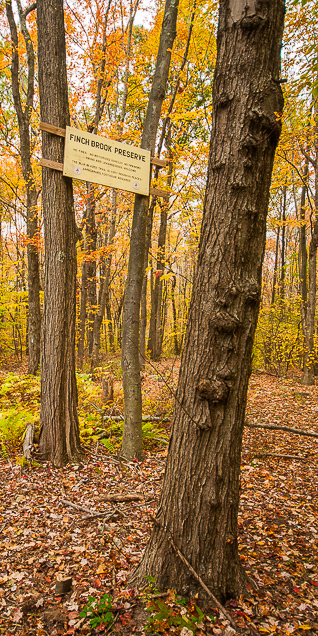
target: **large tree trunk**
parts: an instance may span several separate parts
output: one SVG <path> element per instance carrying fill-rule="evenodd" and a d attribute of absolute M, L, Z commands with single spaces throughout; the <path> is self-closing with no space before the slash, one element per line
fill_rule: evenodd
<path fill-rule="evenodd" d="M 12 63 L 11 70 L 13 99 L 18 121 L 20 145 L 21 166 L 27 194 L 27 230 L 28 242 L 27 249 L 28 271 L 28 323 L 27 327 L 28 339 L 28 373 L 35 375 L 38 369 L 40 360 L 40 343 L 41 321 L 40 298 L 40 286 L 38 244 L 38 222 L 37 201 L 38 195 L 31 162 L 30 121 L 33 107 L 35 59 L 33 45 L 26 23 L 26 16 L 36 7 L 35 3 L 23 11 L 20 0 L 17 0 L 18 10 L 22 34 L 25 42 L 27 54 L 27 90 L 25 106 L 22 105 L 21 96 L 23 90 L 20 84 L 20 79 L 18 39 L 18 34 L 13 12 L 11 0 L 6 3 L 6 11 L 10 29 L 12 45 Z"/>
<path fill-rule="evenodd" d="M 238 553 L 237 526 L 241 450 L 248 381 L 251 369 L 252 347 L 260 303 L 262 262 L 264 253 L 269 190 L 275 150 L 280 132 L 280 123 L 276 117 L 283 107 L 282 91 L 279 84 L 281 39 L 283 30 L 284 2 L 280 0 L 269 2 L 222 0 L 220 4 L 216 67 L 213 89 L 213 122 L 207 186 L 197 268 L 194 282 L 176 400 L 174 419 L 161 500 L 151 536 L 142 560 L 130 584 L 142 584 L 145 574 L 155 576 L 157 587 L 176 589 L 179 593 L 186 594 L 199 591 L 195 580 L 174 549 L 171 539 L 215 596 L 223 600 L 242 591 L 244 576 Z"/>
<path fill-rule="evenodd" d="M 73 203 L 72 179 L 63 177 L 61 172 L 43 167 L 42 176 L 42 193 L 45 245 L 45 287 L 41 361 L 41 432 L 39 446 L 39 454 L 59 466 L 71 460 L 77 460 L 81 457 L 77 408 L 77 393 L 75 369 L 76 249 L 76 230 Z M 63 5 L 63 0 L 37 0 L 39 85 L 41 114 L 42 121 L 64 128 L 69 124 L 69 115 Z M 63 162 L 63 140 L 59 137 L 43 132 L 43 157 L 58 162 Z"/>
<path fill-rule="evenodd" d="M 136 194 L 135 199 L 130 246 L 128 271 L 123 310 L 123 327 L 122 360 L 125 418 L 121 453 L 126 459 L 142 458 L 142 408 L 139 351 L 140 300 L 144 273 L 144 264 L 146 229 L 149 197 Z M 176 24 L 179 0 L 166 0 L 158 53 L 151 91 L 142 136 L 141 147 L 150 150 L 154 156 L 156 135 L 168 78 L 172 48 L 176 34 Z"/>

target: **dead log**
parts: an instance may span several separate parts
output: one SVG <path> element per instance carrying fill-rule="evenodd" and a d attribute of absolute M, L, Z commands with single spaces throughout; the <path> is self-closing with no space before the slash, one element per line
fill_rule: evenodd
<path fill-rule="evenodd" d="M 29 422 L 26 427 L 25 432 L 23 443 L 23 455 L 28 462 L 32 459 L 32 454 L 34 450 L 33 440 L 34 438 L 34 431 L 35 427 L 34 423 Z"/>
<path fill-rule="evenodd" d="M 311 431 L 304 430 L 296 428 L 279 425 L 268 424 L 250 423 L 245 422 L 246 427 L 254 428 L 258 428 L 274 430 L 282 431 L 290 433 L 318 438 L 318 433 Z"/>

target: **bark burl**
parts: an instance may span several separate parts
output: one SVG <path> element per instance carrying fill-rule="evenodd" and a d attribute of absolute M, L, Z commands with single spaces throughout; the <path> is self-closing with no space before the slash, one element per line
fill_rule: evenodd
<path fill-rule="evenodd" d="M 218 50 L 213 89 L 213 129 L 211 141 L 206 195 L 198 259 L 178 387 L 172 433 L 162 494 L 152 533 L 144 555 L 129 584 L 142 584 L 145 575 L 155 576 L 159 589 L 170 588 L 187 595 L 199 591 L 197 583 L 174 549 L 171 540 L 218 599 L 223 601 L 240 593 L 244 585 L 244 575 L 238 553 L 237 528 L 241 450 L 248 381 L 250 373 L 252 347 L 259 309 L 269 190 L 275 150 L 280 134 L 279 112 L 284 108 L 280 82 L 280 53 L 285 5 L 282 0 L 267 1 L 221 0 L 220 5 L 217 46 Z"/>

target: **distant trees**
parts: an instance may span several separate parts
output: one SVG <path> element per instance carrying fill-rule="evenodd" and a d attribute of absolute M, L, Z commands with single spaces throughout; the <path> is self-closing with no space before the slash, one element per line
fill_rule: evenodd
<path fill-rule="evenodd" d="M 26 24 L 27 16 L 37 7 L 35 2 L 23 10 L 20 0 L 17 0 L 17 5 L 21 32 L 25 43 L 27 64 L 26 77 L 26 87 L 21 77 L 18 31 L 11 0 L 6 0 L 6 13 L 10 29 L 12 52 L 11 79 L 13 100 L 18 122 L 20 145 L 21 167 L 26 190 L 26 200 L 27 249 L 28 265 L 27 271 L 28 279 L 28 372 L 36 375 L 40 360 L 40 335 L 41 323 L 39 257 L 38 250 L 39 232 L 37 202 L 39 193 L 33 171 L 31 159 L 32 151 L 30 137 L 31 116 L 34 105 L 35 59 L 33 42 Z"/>

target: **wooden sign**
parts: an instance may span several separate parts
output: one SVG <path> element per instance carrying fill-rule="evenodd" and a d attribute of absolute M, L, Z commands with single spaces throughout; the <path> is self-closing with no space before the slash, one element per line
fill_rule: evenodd
<path fill-rule="evenodd" d="M 143 195 L 149 195 L 150 175 L 150 152 L 146 150 L 125 144 L 67 126 L 66 130 L 63 174 L 66 176 Z"/>
<path fill-rule="evenodd" d="M 90 178 L 84 178 L 82 173 L 77 172 L 77 174 L 66 174 L 64 171 L 64 164 L 43 158 L 41 158 L 40 161 L 41 166 L 61 171 L 67 176 L 84 180 L 100 184 L 108 185 L 103 182 L 95 180 L 90 176 Z M 66 138 L 66 130 L 44 122 L 40 122 L 40 130 Z M 138 148 L 110 140 L 100 136 L 99 139 L 103 139 L 102 144 L 106 144 L 108 140 L 109 144 L 115 144 L 118 149 L 120 145 L 131 154 L 133 151 L 137 153 L 145 153 L 149 154 L 148 151 L 142 150 Z M 169 198 L 169 191 L 151 187 L 148 186 L 148 194 L 158 197 Z M 93 141 L 98 141 L 97 136 L 75 129 L 69 127 L 70 131 L 73 131 L 73 135 L 76 133 L 79 138 L 88 138 L 88 136 L 93 137 Z M 168 160 L 151 157 L 150 159 L 150 163 L 160 168 L 168 165 Z M 140 194 L 145 194 L 135 188 L 131 190 L 125 187 L 121 187 L 120 189 L 127 190 L 136 193 L 138 190 Z M 70 171 L 74 170 L 74 164 L 72 164 L 70 170 Z M 122 154 L 123 157 L 131 158 L 126 154 Z M 75 149 L 75 154 L 77 158 L 77 152 Z M 110 186 L 119 188 L 121 186 Z M 85 146 L 90 144 L 85 142 Z M 117 150 L 117 155 L 121 153 Z M 148 185 L 149 183 L 149 173 L 148 175 Z M 83 143 L 84 146 L 84 142 L 76 142 L 79 143 Z M 91 146 L 94 148 L 97 146 Z"/>

